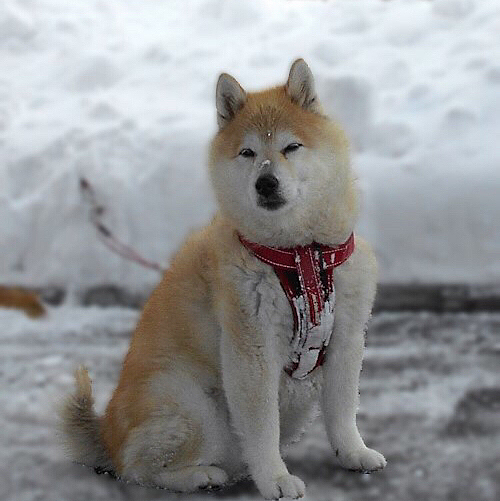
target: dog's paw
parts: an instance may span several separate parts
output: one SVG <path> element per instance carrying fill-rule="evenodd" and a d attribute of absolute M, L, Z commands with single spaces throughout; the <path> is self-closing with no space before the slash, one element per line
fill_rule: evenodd
<path fill-rule="evenodd" d="M 166 470 L 161 472 L 154 477 L 154 483 L 156 486 L 180 492 L 194 492 L 201 489 L 210 490 L 220 488 L 229 481 L 226 472 L 220 468 L 213 466 L 208 466 L 200 465 L 187 467 L 172 471 Z"/>
<path fill-rule="evenodd" d="M 193 487 L 199 489 L 214 489 L 219 488 L 223 485 L 228 481 L 228 477 L 225 471 L 217 467 L 213 466 L 201 466 L 194 471 L 192 477 Z"/>
<path fill-rule="evenodd" d="M 271 479 L 256 481 L 257 486 L 260 492 L 265 499 L 271 499 L 288 498 L 297 499 L 303 497 L 305 494 L 305 486 L 303 481 L 297 477 L 287 473 Z"/>
<path fill-rule="evenodd" d="M 383 455 L 375 450 L 365 447 L 353 451 L 349 451 L 344 453 L 340 452 L 338 455 L 338 459 L 342 467 L 351 470 L 366 472 L 370 472 L 383 469 L 386 466 L 387 462 Z"/>

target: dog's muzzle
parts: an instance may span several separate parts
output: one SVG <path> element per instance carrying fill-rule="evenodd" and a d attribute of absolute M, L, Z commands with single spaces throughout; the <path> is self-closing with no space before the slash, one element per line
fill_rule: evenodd
<path fill-rule="evenodd" d="M 279 189 L 279 181 L 273 174 L 267 173 L 267 174 L 260 175 L 255 184 L 255 188 L 258 195 L 258 205 L 269 210 L 275 210 L 284 205 L 286 201 L 281 195 Z"/>

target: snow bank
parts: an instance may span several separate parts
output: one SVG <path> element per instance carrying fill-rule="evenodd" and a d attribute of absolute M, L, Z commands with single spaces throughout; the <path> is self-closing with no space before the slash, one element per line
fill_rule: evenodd
<path fill-rule="evenodd" d="M 88 220 L 88 209 L 79 192 L 78 179 L 82 174 L 91 182 L 107 207 L 106 224 L 149 259 L 164 263 L 189 229 L 205 223 L 215 210 L 205 171 L 206 144 L 215 130 L 214 85 L 220 71 L 229 71 L 250 90 L 283 81 L 294 57 L 304 56 L 315 74 L 325 109 L 344 123 L 353 143 L 353 157 L 364 194 L 364 214 L 358 230 L 376 245 L 382 282 L 492 282 L 500 280 L 500 235 L 498 231 L 500 179 L 500 4 L 495 0 L 378 1 L 374 0 L 302 1 L 253 1 L 193 0 L 184 2 L 103 0 L 88 2 L 4 0 L 0 5 L 0 191 L 0 281 L 34 285 L 58 285 L 79 290 L 98 284 L 118 284 L 135 291 L 147 290 L 159 276 L 113 254 L 99 242 Z"/>

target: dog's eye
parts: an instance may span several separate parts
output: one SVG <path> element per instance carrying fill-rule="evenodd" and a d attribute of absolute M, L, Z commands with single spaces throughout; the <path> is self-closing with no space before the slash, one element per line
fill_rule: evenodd
<path fill-rule="evenodd" d="M 248 158 L 255 157 L 255 152 L 252 150 L 248 148 L 243 148 L 239 153 L 239 155 Z"/>
<path fill-rule="evenodd" d="M 293 152 L 300 148 L 303 145 L 299 143 L 291 143 L 285 147 L 282 151 L 283 154 L 285 155 L 289 153 Z"/>

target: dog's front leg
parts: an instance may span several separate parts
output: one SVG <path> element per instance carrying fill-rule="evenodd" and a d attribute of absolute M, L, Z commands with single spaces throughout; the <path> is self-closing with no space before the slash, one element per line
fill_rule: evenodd
<path fill-rule="evenodd" d="M 324 367 L 324 380 L 322 398 L 322 406 L 326 429 L 329 440 L 341 465 L 348 469 L 363 471 L 372 471 L 384 468 L 386 464 L 385 456 L 374 450 L 366 447 L 357 427 L 356 418 L 359 402 L 359 378 L 363 355 L 365 326 L 370 314 L 374 291 L 368 289 L 355 296 L 351 294 L 338 294 L 335 309 L 335 325 L 331 341 L 328 347 L 327 355 Z"/>
<path fill-rule="evenodd" d="M 233 296 L 224 307 L 223 318 L 223 331 L 221 337 L 221 353 L 223 384 L 233 424 L 241 439 L 243 453 L 251 474 L 261 494 L 267 499 L 277 499 L 281 497 L 299 498 L 304 495 L 305 488 L 303 481 L 289 473 L 279 451 L 279 438 L 280 440 L 278 393 L 280 372 L 282 368 L 278 365 L 272 336 L 266 335 L 253 325 L 249 325 L 248 317 L 237 303 L 237 299 Z"/>

